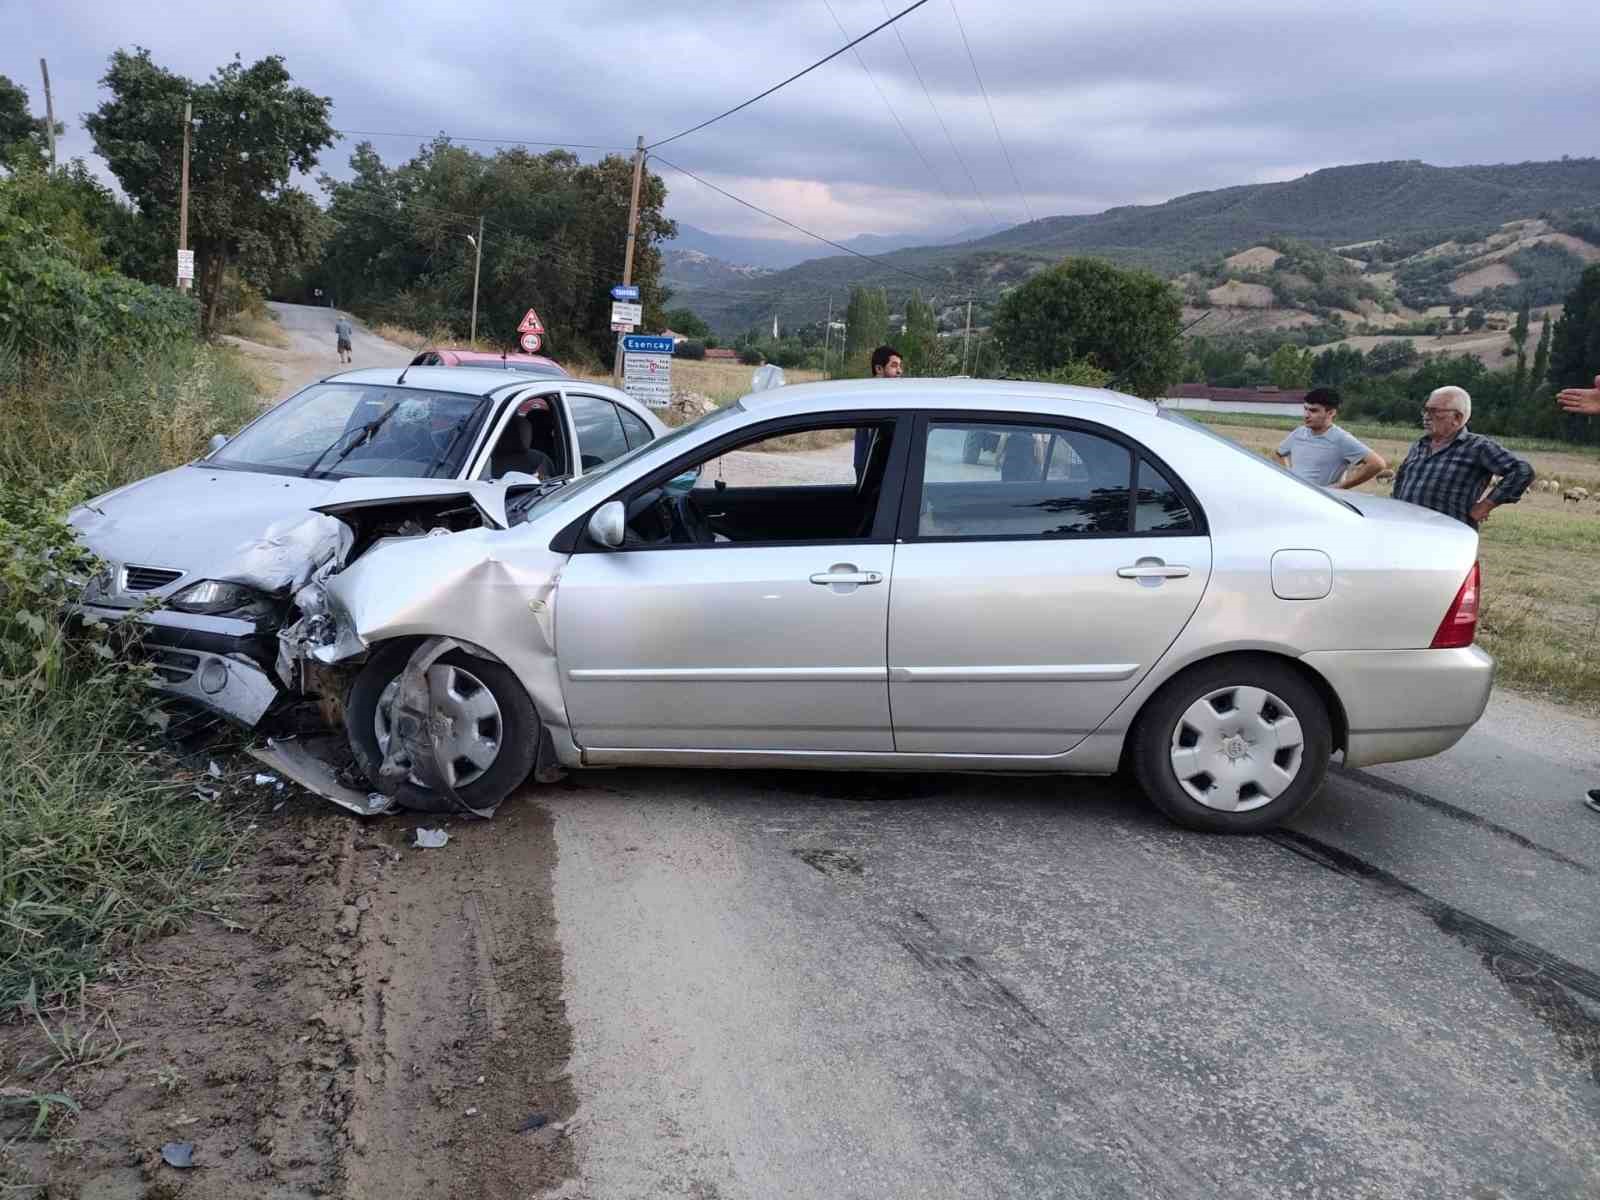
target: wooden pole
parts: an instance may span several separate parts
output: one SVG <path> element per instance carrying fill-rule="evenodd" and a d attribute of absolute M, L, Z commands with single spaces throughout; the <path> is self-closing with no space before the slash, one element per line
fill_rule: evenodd
<path fill-rule="evenodd" d="M 40 63 L 45 99 L 50 170 L 54 170 L 57 163 L 56 129 L 51 88 L 46 60 L 41 58 Z"/>
<path fill-rule="evenodd" d="M 635 249 L 639 202 L 645 153 L 642 133 L 637 139 L 626 241 L 623 280 L 625 286 L 631 284 L 632 269 Z M 619 333 L 614 357 L 613 384 L 620 385 L 623 367 L 622 337 Z"/>
<path fill-rule="evenodd" d="M 190 156 L 190 141 L 192 114 L 192 101 L 186 99 L 183 120 L 183 137 L 180 197 L 180 215 L 178 241 L 178 250 L 188 250 L 188 219 Z M 192 280 L 179 279 L 178 284 L 179 290 L 187 292 L 192 288 Z"/>
<path fill-rule="evenodd" d="M 484 217 L 480 214 L 477 240 L 474 244 L 476 249 L 474 276 L 474 284 L 469 342 L 475 349 L 476 337 L 476 325 L 478 306 L 479 284 L 481 264 L 481 255 L 484 233 Z"/>

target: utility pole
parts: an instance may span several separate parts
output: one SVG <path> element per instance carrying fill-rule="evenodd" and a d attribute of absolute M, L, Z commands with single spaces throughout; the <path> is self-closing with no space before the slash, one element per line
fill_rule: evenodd
<path fill-rule="evenodd" d="M 963 348 L 962 375 L 967 375 L 968 351 L 970 346 L 971 332 L 971 318 L 972 302 L 969 298 L 966 309 L 966 327 Z"/>
<path fill-rule="evenodd" d="M 831 294 L 828 301 L 828 313 L 825 328 L 825 336 L 823 360 L 823 371 L 824 379 L 831 378 L 828 374 L 828 354 L 831 335 L 832 313 L 833 304 Z"/>
<path fill-rule="evenodd" d="M 192 116 L 192 101 L 186 99 L 184 111 L 183 126 L 182 169 L 180 193 L 180 217 L 178 241 L 179 252 L 188 250 L 188 212 L 189 190 L 190 144 Z M 178 282 L 179 290 L 186 292 L 192 288 L 192 280 L 180 278 Z"/>
<path fill-rule="evenodd" d="M 630 207 L 627 230 L 623 279 L 623 286 L 630 285 L 635 247 L 642 173 L 645 157 L 645 147 L 642 134 L 638 136 L 634 161 Z M 622 336 L 619 332 L 614 358 L 613 385 L 620 385 L 623 368 Z"/>
<path fill-rule="evenodd" d="M 43 81 L 47 119 L 47 129 L 50 170 L 54 170 L 57 162 L 56 145 L 56 123 L 54 118 L 53 101 L 46 59 L 40 58 L 40 64 Z"/>
<path fill-rule="evenodd" d="M 473 241 L 475 252 L 474 285 L 469 343 L 475 347 L 481 256 L 484 233 L 484 216 L 480 214 L 477 238 L 474 240 L 469 237 L 469 241 Z"/>

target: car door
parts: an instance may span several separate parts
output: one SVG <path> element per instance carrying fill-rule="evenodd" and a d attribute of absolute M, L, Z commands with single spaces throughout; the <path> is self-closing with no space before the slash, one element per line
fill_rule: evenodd
<path fill-rule="evenodd" d="M 1201 511 L 1170 470 L 1136 445 L 1109 428 L 1039 417 L 929 414 L 919 419 L 908 470 L 889 616 L 888 661 L 896 750 L 928 753 L 1050 755 L 1065 752 L 1104 721 L 1173 642 L 1195 610 L 1209 577 L 1212 557 Z"/>
<path fill-rule="evenodd" d="M 632 513 L 623 546 L 609 550 L 582 538 L 562 574 L 555 603 L 558 658 L 573 736 L 584 747 L 879 752 L 892 750 L 884 640 L 894 555 L 893 533 L 909 423 L 880 414 L 833 419 L 825 428 L 773 424 L 731 435 L 678 461 L 615 497 Z M 857 426 L 874 431 L 875 456 L 859 480 L 851 456 Z"/>
<path fill-rule="evenodd" d="M 605 397 L 568 389 L 562 389 L 574 433 L 574 474 L 584 473 L 626 453 L 630 447 L 618 406 Z"/>

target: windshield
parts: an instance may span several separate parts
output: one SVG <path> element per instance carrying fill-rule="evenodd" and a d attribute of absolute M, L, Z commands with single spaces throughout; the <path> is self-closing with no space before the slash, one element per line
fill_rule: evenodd
<path fill-rule="evenodd" d="M 205 460 L 207 465 L 284 474 L 304 474 L 314 464 L 330 478 L 369 477 L 453 477 L 459 473 L 488 405 L 478 396 L 428 391 L 377 384 L 321 383 L 308 387 L 259 419 Z M 370 435 L 361 435 L 363 426 L 373 429 Z"/>
<path fill-rule="evenodd" d="M 1285 469 L 1274 460 L 1265 458 L 1175 410 L 1163 406 L 1158 408 L 1159 417 L 1182 425 L 1201 434 L 1257 463 L 1262 463 L 1277 470 L 1283 475 L 1320 496 L 1324 499 L 1358 515 L 1363 515 L 1355 505 L 1335 495 L 1330 491 L 1302 479 Z"/>
<path fill-rule="evenodd" d="M 540 506 L 556 499 L 563 502 L 600 484 L 618 467 L 647 452 L 669 449 L 692 433 L 720 423 L 744 411 L 737 402 L 729 406 L 713 411 L 690 423 L 676 428 L 652 441 L 645 442 L 601 465 L 589 468 L 581 478 L 562 487 L 540 493 L 531 493 L 527 500 L 515 507 L 529 519 Z"/>

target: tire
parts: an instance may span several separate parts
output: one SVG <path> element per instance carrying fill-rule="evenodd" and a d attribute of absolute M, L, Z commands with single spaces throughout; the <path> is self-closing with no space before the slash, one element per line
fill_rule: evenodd
<path fill-rule="evenodd" d="M 455 649 L 439 658 L 429 674 L 444 668 L 451 678 L 452 694 L 462 697 L 462 717 L 478 720 L 474 747 L 489 739 L 495 743 L 494 752 L 474 762 L 459 759 L 457 793 L 470 808 L 483 809 L 497 805 L 526 780 L 535 765 L 540 731 L 539 717 L 524 687 L 507 667 Z M 357 762 L 375 785 L 384 756 L 379 734 L 388 717 L 379 709 L 386 689 L 395 684 L 420 642 L 408 641 L 385 646 L 372 656 L 353 684 L 345 708 L 346 732 Z M 448 813 L 460 811 L 446 793 L 410 783 L 401 787 L 396 800 L 402 807 L 419 812 Z"/>
<path fill-rule="evenodd" d="M 984 435 L 981 431 L 971 431 L 966 434 L 963 445 L 962 458 L 963 463 L 969 465 L 978 464 L 983 447 Z"/>
<path fill-rule="evenodd" d="M 1257 833 L 1273 828 L 1292 818 L 1315 797 L 1326 776 L 1332 745 L 1332 729 L 1326 705 L 1314 687 L 1290 667 L 1267 656 L 1240 655 L 1204 663 L 1183 672 L 1159 689 L 1142 710 L 1130 737 L 1130 758 L 1135 778 L 1156 808 L 1177 824 L 1195 830 L 1224 833 Z"/>

